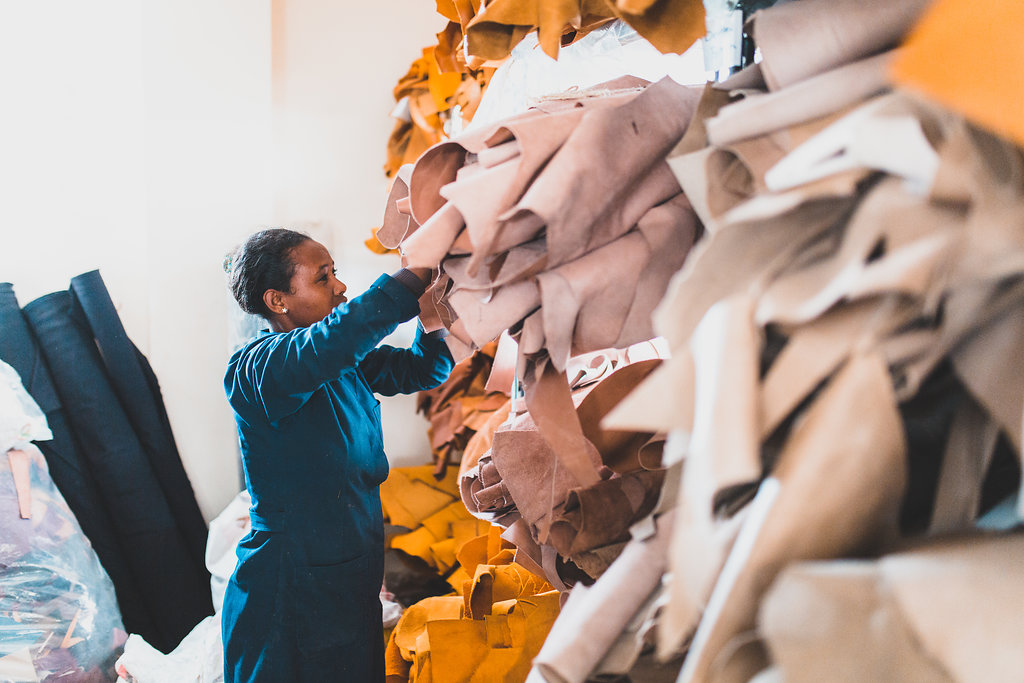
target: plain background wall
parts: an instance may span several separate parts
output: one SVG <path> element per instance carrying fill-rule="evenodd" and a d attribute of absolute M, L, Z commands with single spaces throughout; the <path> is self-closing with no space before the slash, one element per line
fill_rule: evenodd
<path fill-rule="evenodd" d="M 22 305 L 40 295 L 66 287 L 71 276 L 99 267 L 131 338 L 150 359 L 159 378 L 178 445 L 204 515 L 210 520 L 238 492 L 239 472 L 235 431 L 220 383 L 228 353 L 228 301 L 221 266 L 223 255 L 254 229 L 278 224 L 306 229 L 333 250 L 343 280 L 357 293 L 379 274 L 399 267 L 395 258 L 372 255 L 361 243 L 381 217 L 387 184 L 381 169 L 391 127 L 392 86 L 444 24 L 430 0 L 395 0 L 385 3 L 349 3 L 309 0 L 42 0 L 0 3 L 0 280 L 13 282 Z M 413 396 L 384 401 L 385 440 L 393 465 L 416 464 L 429 460 L 425 420 L 413 413 Z"/>

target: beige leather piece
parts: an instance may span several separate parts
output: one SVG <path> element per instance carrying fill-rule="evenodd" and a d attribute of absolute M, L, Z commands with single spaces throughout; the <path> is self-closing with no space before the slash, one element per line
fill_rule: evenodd
<path fill-rule="evenodd" d="M 657 165 L 662 164 L 667 154 L 682 136 L 696 107 L 701 92 L 666 78 L 649 86 L 633 99 L 616 107 L 591 111 L 582 120 L 516 205 L 515 211 L 529 211 L 543 218 L 553 245 L 567 244 L 565 250 L 559 246 L 559 254 L 570 258 L 598 245 L 590 245 L 586 228 L 625 200 L 643 178 Z M 623 225 L 625 231 L 633 225 Z"/>
<path fill-rule="evenodd" d="M 678 197 L 681 188 L 666 163 L 656 163 L 647 174 L 634 180 L 632 190 L 622 198 L 621 202 L 609 206 L 606 211 L 596 216 L 593 223 L 582 237 L 574 232 L 548 228 L 546 237 L 551 267 L 561 265 L 614 241 L 634 227 L 652 208 Z"/>
<path fill-rule="evenodd" d="M 787 680 L 811 681 L 815 672 L 829 671 L 836 680 L 951 680 L 969 682 L 1013 680 L 1024 665 L 1021 650 L 1015 646 L 1016 636 L 1024 630 L 1024 619 L 1018 606 L 1024 602 L 1024 584 L 1017 570 L 1024 559 L 1024 536 L 1018 533 L 944 539 L 871 562 L 802 563 L 786 570 L 765 602 L 760 621 Z"/>
<path fill-rule="evenodd" d="M 678 649 L 691 632 L 731 543 L 736 524 L 717 520 L 714 509 L 718 495 L 735 486 L 755 484 L 763 476 L 760 449 L 757 382 L 761 340 L 752 320 L 752 301 L 744 296 L 735 296 L 712 306 L 690 339 L 689 347 L 695 371 L 693 429 L 683 469 L 680 505 L 672 547 L 672 581 L 664 631 L 660 636 L 659 648 L 663 655 Z"/>
<path fill-rule="evenodd" d="M 731 517 L 712 517 L 701 500 L 693 501 L 685 493 L 686 460 L 681 466 L 683 482 L 678 488 L 678 507 L 675 514 L 674 529 L 669 550 L 668 599 L 658 626 L 657 637 L 658 658 L 667 659 L 682 651 L 689 643 L 707 606 L 718 576 L 739 532 L 749 515 L 752 506 L 748 504 Z M 668 490 L 672 483 L 670 478 L 664 487 Z M 669 505 L 668 499 L 663 499 L 662 504 Z"/>
<path fill-rule="evenodd" d="M 668 432 L 678 429 L 688 433 L 692 431 L 694 404 L 694 376 L 693 357 L 686 346 L 675 352 L 663 365 L 655 370 L 616 406 L 612 409 L 602 422 L 602 426 L 607 429 L 648 431 L 653 432 Z"/>
<path fill-rule="evenodd" d="M 385 212 L 381 228 L 377 231 L 376 236 L 383 246 L 394 250 L 412 232 L 418 227 L 409 214 L 403 212 L 400 207 L 404 205 L 409 196 L 409 189 L 408 184 L 413 168 L 413 164 L 406 164 L 398 168 L 385 204 Z"/>
<path fill-rule="evenodd" d="M 481 290 L 492 290 L 515 281 L 531 278 L 544 270 L 548 263 L 545 239 L 539 238 L 519 245 L 486 260 L 481 271 L 474 275 L 469 274 L 472 264 L 471 258 L 451 256 L 445 260 L 443 268 L 460 289 Z"/>
<path fill-rule="evenodd" d="M 703 513 L 710 516 L 717 497 L 730 487 L 755 483 L 761 478 L 763 467 L 760 455 L 759 359 L 763 340 L 753 321 L 753 302 L 748 296 L 739 295 L 720 301 L 711 307 L 694 332 L 689 344 L 695 367 L 695 406 L 692 435 L 683 483 L 685 495 L 689 501 L 705 506 Z"/>
<path fill-rule="evenodd" d="M 503 331 L 508 329 L 539 306 L 541 302 L 540 292 L 535 281 L 525 280 L 504 286 L 489 294 L 483 296 L 477 291 L 456 289 L 449 295 L 449 302 L 463 324 L 470 338 L 478 348 L 496 339 Z"/>
<path fill-rule="evenodd" d="M 833 121 L 797 146 L 765 174 L 765 185 L 773 191 L 787 189 L 847 170 L 862 168 L 882 171 L 907 180 L 909 193 L 919 194 L 932 185 L 940 163 L 935 147 L 941 124 L 937 119 L 950 117 L 940 115 L 934 107 L 920 107 L 906 94 L 897 92 L 880 95 L 843 113 L 838 112 Z"/>
<path fill-rule="evenodd" d="M 768 668 L 770 660 L 766 646 L 755 631 L 750 631 L 736 636 L 724 647 L 718 658 L 713 663 L 708 675 L 709 683 L 748 683 L 760 672 Z"/>
<path fill-rule="evenodd" d="M 761 135 L 834 113 L 888 88 L 888 69 L 896 53 L 892 51 L 847 64 L 776 91 L 764 94 L 752 94 L 737 102 L 721 108 L 716 116 L 705 121 L 709 142 L 714 145 L 724 145 Z"/>
<path fill-rule="evenodd" d="M 1024 304 L 1013 308 L 977 332 L 952 354 L 953 365 L 958 375 L 971 393 L 997 422 L 1009 438 L 1015 449 L 1020 453 L 1022 446 L 1021 430 L 1024 413 L 1024 336 Z"/>
<path fill-rule="evenodd" d="M 878 293 L 896 292 L 923 297 L 931 290 L 955 242 L 955 235 L 962 229 L 963 211 L 936 205 L 907 193 L 901 180 L 890 176 L 881 181 L 863 196 L 844 229 L 840 244 L 835 254 L 778 279 L 767 288 L 759 302 L 757 316 L 758 322 L 803 323 L 818 317 L 841 300 L 859 298 Z"/>
<path fill-rule="evenodd" d="M 767 279 L 799 254 L 804 246 L 836 223 L 849 208 L 851 200 L 831 197 L 805 201 L 793 211 L 765 220 L 755 222 L 724 225 L 695 246 L 686 263 L 669 284 L 665 297 L 654 311 L 655 331 L 669 340 L 670 345 L 677 346 L 688 340 L 699 321 L 714 303 L 736 292 L 747 290 L 756 283 Z"/>
<path fill-rule="evenodd" d="M 1006 680 L 1024 667 L 1024 653 L 1014 645 L 1015 635 L 1024 632 L 1024 615 L 1017 607 L 1024 602 L 1024 583 L 1021 579 L 1019 569 L 1024 558 L 1024 538 L 1018 533 L 1000 537 L 975 536 L 880 559 L 880 568 L 894 598 L 927 654 L 946 668 L 955 680 L 968 682 Z"/>
<path fill-rule="evenodd" d="M 784 570 L 765 597 L 760 610 L 759 627 L 769 645 L 773 660 L 787 683 L 816 683 L 825 680 L 841 683 L 859 683 L 863 681 L 905 681 L 909 683 L 933 683 L 953 680 L 940 664 L 923 653 L 913 631 L 882 585 L 882 577 L 877 563 L 861 561 L 800 562 Z"/>
<path fill-rule="evenodd" d="M 770 478 L 762 486 L 718 579 L 680 675 L 680 681 L 705 680 L 713 661 L 732 637 L 754 627 L 757 605 L 774 578 L 785 566 L 797 560 L 835 557 L 868 550 L 889 538 L 895 531 L 906 474 L 902 427 L 885 364 L 877 355 L 853 357 L 817 398 L 785 444 Z M 821 481 L 835 482 L 828 496 L 820 495 Z M 861 455 L 850 459 L 851 451 Z"/>
<path fill-rule="evenodd" d="M 544 324 L 547 348 L 556 369 L 563 369 L 570 356 L 578 353 L 614 346 L 621 335 L 624 322 L 634 298 L 636 285 L 650 255 L 649 250 L 642 234 L 637 231 L 633 231 L 614 242 L 556 269 L 540 274 L 537 279 L 541 294 L 541 313 Z M 653 336 L 652 329 L 640 330 L 641 339 Z M 590 347 L 579 348 L 576 343 L 581 336 Z"/>
<path fill-rule="evenodd" d="M 440 189 L 440 194 L 456 207 L 464 217 L 468 237 L 474 253 L 481 251 L 488 254 L 497 234 L 497 218 L 506 208 L 500 188 L 508 187 L 518 172 L 518 157 L 491 167 L 484 167 L 479 163 L 462 167 L 457 175 L 457 179 Z M 465 173 L 470 169 L 476 169 L 474 173 Z"/>
<path fill-rule="evenodd" d="M 760 385 L 760 438 L 766 439 L 797 406 L 859 348 L 871 348 L 881 339 L 903 324 L 909 322 L 917 313 L 916 308 L 893 298 L 878 298 L 838 307 L 817 318 L 795 328 L 783 349 L 775 359 Z"/>
<path fill-rule="evenodd" d="M 682 263 L 688 253 L 684 246 L 693 242 L 696 226 L 695 219 L 685 198 L 678 196 L 671 201 L 652 208 L 641 218 L 636 229 L 613 242 L 559 267 L 541 273 L 537 278 L 541 293 L 541 315 L 545 331 L 545 344 L 556 368 L 561 370 L 571 356 L 611 347 L 623 348 L 654 336 L 651 314 L 672 275 Z"/>
<path fill-rule="evenodd" d="M 655 520 L 657 532 L 645 540 L 634 540 L 627 544 L 619 557 L 591 587 L 576 586 L 571 593 L 534 663 L 534 672 L 543 676 L 542 680 L 582 683 L 659 583 L 666 564 L 666 550 L 671 533 L 671 515 L 663 515 Z"/>
<path fill-rule="evenodd" d="M 933 334 L 909 334 L 908 346 L 902 350 L 906 360 L 896 368 L 900 377 L 900 399 L 914 395 L 926 377 L 951 351 L 971 337 L 976 330 L 982 329 L 1009 311 L 1024 305 L 1024 280 L 1006 281 L 1000 286 L 989 283 L 972 283 L 948 291 L 944 303 L 941 324 Z"/>
<path fill-rule="evenodd" d="M 965 399 L 954 414 L 941 466 L 929 532 L 933 534 L 949 533 L 969 529 L 978 517 L 983 482 L 994 452 L 999 434 L 999 428 L 986 411 L 969 399 Z"/>
<path fill-rule="evenodd" d="M 400 249 L 404 257 L 406 266 L 416 268 L 434 268 L 441 261 L 464 226 L 464 221 L 458 210 L 449 202 L 441 207 L 401 244 Z"/>
<path fill-rule="evenodd" d="M 515 367 L 517 355 L 517 342 L 505 331 L 499 338 L 491 372 L 486 382 L 485 389 L 490 392 L 500 392 L 510 396 L 512 392 L 513 381 L 515 374 Z"/>
<path fill-rule="evenodd" d="M 885 0 L 802 0 L 800 5 L 783 4 L 756 12 L 750 20 L 753 39 L 763 56 L 760 66 L 765 80 L 772 90 L 778 90 L 816 75 L 889 49 L 898 45 L 927 5 L 929 0 L 903 0 L 896 2 Z"/>

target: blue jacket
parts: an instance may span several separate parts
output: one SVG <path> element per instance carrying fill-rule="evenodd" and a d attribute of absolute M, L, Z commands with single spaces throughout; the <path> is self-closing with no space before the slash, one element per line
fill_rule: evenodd
<path fill-rule="evenodd" d="M 381 339 L 418 312 L 417 295 L 394 277 L 382 276 L 363 294 L 333 310 L 325 319 L 306 328 L 261 336 L 231 356 L 224 386 L 238 426 L 246 484 L 252 499 L 253 532 L 238 544 L 238 565 L 226 592 L 223 615 L 227 681 L 296 680 L 329 672 L 334 680 L 340 670 L 349 672 L 347 680 L 377 680 L 380 628 L 379 594 L 384 543 L 379 487 L 389 472 L 384 451 L 377 394 L 409 393 L 435 387 L 447 378 L 454 363 L 442 338 L 419 331 L 410 350 L 379 345 Z M 374 659 L 364 668 L 358 659 Z"/>

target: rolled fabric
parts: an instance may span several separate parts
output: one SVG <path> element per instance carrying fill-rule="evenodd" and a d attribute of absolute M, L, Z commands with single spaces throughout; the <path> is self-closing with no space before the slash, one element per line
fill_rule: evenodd
<path fill-rule="evenodd" d="M 99 271 L 94 270 L 71 278 L 70 289 L 87 322 L 113 387 L 139 439 L 183 537 L 197 564 L 205 570 L 205 552 L 208 530 L 177 448 L 157 378 L 149 362 L 129 338 Z"/>
<path fill-rule="evenodd" d="M 0 283 L 0 357 L 18 372 L 26 388 L 44 412 L 53 438 L 37 445 L 45 457 L 50 474 L 95 550 L 104 568 L 114 584 L 118 602 L 126 628 L 147 638 L 158 640 L 161 636 L 133 570 L 134 563 L 129 561 L 131 552 L 117 532 L 117 527 L 111 513 L 113 500 L 103 494 L 87 459 L 81 450 L 68 422 L 68 411 L 62 402 L 38 342 L 21 311 L 11 283 Z"/>
<path fill-rule="evenodd" d="M 159 626 L 147 641 L 167 653 L 199 622 L 213 612 L 208 572 L 202 555 L 196 560 L 178 524 L 142 444 L 114 390 L 83 312 L 77 307 L 70 292 L 64 291 L 45 296 L 26 305 L 23 310 L 39 342 L 64 406 L 68 409 L 68 422 L 111 510 L 113 527 L 124 548 L 130 548 L 126 561 L 138 584 L 145 604 Z"/>

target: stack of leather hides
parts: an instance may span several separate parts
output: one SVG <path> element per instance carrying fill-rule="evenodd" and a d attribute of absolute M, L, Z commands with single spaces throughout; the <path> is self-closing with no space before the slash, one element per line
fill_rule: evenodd
<path fill-rule="evenodd" d="M 52 476 L 114 585 L 125 628 L 167 653 L 202 619 L 213 612 L 208 571 L 204 561 L 207 530 L 179 456 L 155 375 L 148 362 L 127 336 L 98 270 L 72 278 L 70 290 L 47 294 L 20 309 L 12 285 L 0 282 L 0 358 L 14 367 L 45 414 L 54 439 L 38 442 Z"/>
<path fill-rule="evenodd" d="M 451 52 L 445 53 L 441 45 L 430 48 L 423 48 L 421 57 L 414 61 L 405 75 L 400 78 L 393 91 L 397 105 L 392 114 L 396 121 L 387 145 L 387 160 L 384 167 L 386 176 L 392 177 L 402 164 L 412 162 L 432 145 L 447 137 L 454 106 L 458 106 L 462 121 L 467 123 L 471 120 L 491 78 L 500 62 L 483 62 L 470 67 Z M 380 247 L 372 242 L 367 243 L 372 248 Z"/>
<path fill-rule="evenodd" d="M 495 411 L 501 409 L 508 401 L 508 396 L 511 386 L 495 386 L 489 381 L 498 347 L 498 342 L 492 342 L 459 363 L 454 367 L 448 380 L 436 388 L 419 393 L 417 397 L 417 411 L 423 413 L 429 421 L 428 433 L 434 460 L 436 475 L 443 476 L 449 465 L 459 466 L 467 443 L 480 427 L 488 421 Z"/>
<path fill-rule="evenodd" d="M 772 680 L 987 680 L 1024 664 L 1011 641 L 1024 633 L 1021 615 L 1000 605 L 1021 595 L 1024 580 L 985 581 L 1021 559 L 1019 533 L 980 532 L 979 518 L 1019 490 L 1024 359 L 1024 159 L 1019 148 L 937 105 L 888 84 L 893 51 L 926 3 L 805 0 L 757 13 L 750 26 L 764 61 L 703 96 L 697 120 L 668 161 L 708 230 L 655 313 L 655 327 L 672 346 L 672 357 L 609 416 L 604 426 L 667 431 L 668 490 L 676 496 L 648 540 L 639 535 L 589 591 L 601 589 L 633 546 L 665 571 L 648 573 L 629 610 L 618 594 L 603 605 L 629 613 L 605 642 L 621 643 L 633 627 L 666 658 L 686 651 L 679 681 Z M 535 674 L 547 680 L 583 680 L 594 672 L 575 665 L 577 640 L 552 637 L 535 661 Z M 577 618 L 567 604 L 551 634 Z M 979 618 L 965 623 L 942 594 Z"/>
<path fill-rule="evenodd" d="M 486 533 L 463 544 L 458 553 L 458 561 L 469 574 L 458 595 L 430 597 L 415 604 L 405 611 L 391 635 L 386 649 L 386 675 L 388 683 L 415 681 L 422 683 L 440 683 L 450 681 L 524 680 L 534 657 L 540 649 L 559 611 L 559 593 L 543 580 L 514 562 L 512 546 L 500 537 L 501 529 L 495 526 Z"/>
<path fill-rule="evenodd" d="M 622 19 L 663 53 L 682 53 L 705 34 L 704 3 L 700 0 L 491 0 L 481 7 L 479 2 L 453 3 L 461 9 L 461 35 L 465 36 L 465 50 L 469 58 L 501 59 L 507 57 L 515 46 L 528 34 L 536 29 L 539 44 L 546 54 L 557 60 L 559 49 L 594 28 L 615 19 Z M 448 16 L 442 8 L 448 2 L 438 2 L 439 11 Z"/>
<path fill-rule="evenodd" d="M 388 200 L 379 239 L 386 246 L 400 246 L 409 265 L 440 267 L 440 274 L 420 302 L 426 325 L 450 329 L 449 344 L 457 356 L 465 356 L 512 328 L 518 338 L 519 369 L 530 414 L 574 485 L 591 486 L 598 482 L 599 456 L 580 430 L 564 373 L 569 357 L 610 347 L 624 347 L 654 337 L 649 316 L 700 230 L 696 216 L 665 161 L 665 155 L 683 135 L 700 93 L 667 79 L 650 85 L 636 79 L 621 79 L 588 95 L 546 102 L 528 112 L 433 147 L 413 166 L 402 167 Z M 539 541 L 547 543 L 548 526 L 541 525 Z"/>
<path fill-rule="evenodd" d="M 664 336 L 672 357 L 647 371 L 632 394 L 595 423 L 603 431 L 666 436 L 657 486 L 618 492 L 638 506 L 602 503 L 599 527 L 624 530 L 606 558 L 588 542 L 586 496 L 550 493 L 599 489 L 610 468 L 581 416 L 588 397 L 561 390 L 571 358 L 592 350 L 587 340 L 623 347 L 632 341 L 618 323 L 599 325 L 606 336 L 588 337 L 590 315 L 626 308 L 616 296 L 631 269 L 659 270 L 621 250 L 598 268 L 606 277 L 588 285 L 554 285 L 548 274 L 597 252 L 610 213 L 635 215 L 583 188 L 598 186 L 611 195 L 638 176 L 606 140 L 589 165 L 595 185 L 563 171 L 557 156 L 541 154 L 519 131 L 543 116 L 617 114 L 619 140 L 628 139 L 628 104 L 669 89 L 664 84 L 538 110 L 427 152 L 392 193 L 395 234 L 412 265 L 440 266 L 441 276 L 423 305 L 467 347 L 479 346 L 507 327 L 517 334 L 527 411 L 514 405 L 502 426 L 479 431 L 465 448 L 462 498 L 473 514 L 505 526 L 519 562 L 561 589 L 576 581 L 531 669 L 528 681 L 570 681 L 636 675 L 655 649 L 666 680 L 699 681 L 863 679 L 994 680 L 1020 670 L 1021 594 L 1019 533 L 1024 362 L 1024 157 L 997 124 L 958 105 L 972 120 L 891 83 L 891 65 L 903 59 L 898 47 L 928 3 L 923 1 L 801 0 L 757 13 L 748 27 L 763 58 L 760 64 L 705 92 L 668 147 L 658 152 L 683 190 L 655 206 L 687 201 L 706 231 L 669 285 L 645 333 Z M 582 250 L 561 228 L 590 220 Z M 556 172 L 572 180 L 545 194 L 543 180 Z M 999 510 L 1006 520 L 996 532 L 981 530 Z M 554 195 L 567 201 L 563 211 L 544 202 Z M 545 135 L 562 135 L 549 117 Z"/>
<path fill-rule="evenodd" d="M 459 499 L 458 472 L 453 468 L 439 478 L 431 465 L 390 469 L 388 479 L 381 485 L 381 500 L 385 518 L 392 526 L 387 542 L 387 553 L 384 583 L 403 605 L 409 606 L 408 596 L 441 594 L 461 589 L 464 581 L 473 577 L 465 575 L 456 558 L 459 548 L 466 542 L 487 531 L 487 524 L 471 516 Z"/>

